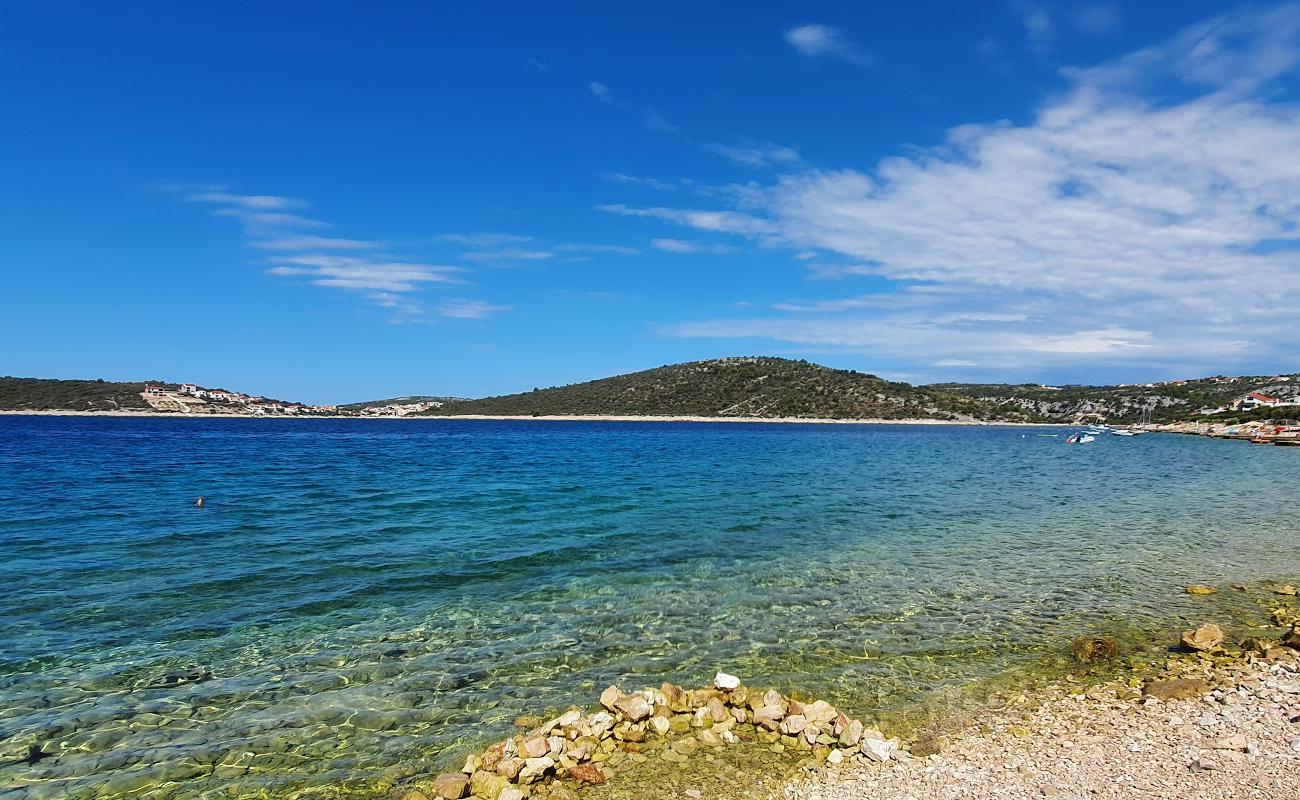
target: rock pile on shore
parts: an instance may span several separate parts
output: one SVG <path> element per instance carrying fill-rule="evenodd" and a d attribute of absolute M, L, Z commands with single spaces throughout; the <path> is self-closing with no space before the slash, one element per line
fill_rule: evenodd
<path fill-rule="evenodd" d="M 485 800 L 520 800 L 531 797 L 572 800 L 582 784 L 601 784 L 625 761 L 641 763 L 653 758 L 680 765 L 702 750 L 745 742 L 779 753 L 799 754 L 829 765 L 888 761 L 907 757 L 898 740 L 890 738 L 820 700 L 804 703 L 773 690 L 762 691 L 744 686 L 737 677 L 719 672 L 712 687 L 690 690 L 666 682 L 659 688 L 626 693 L 611 685 L 599 696 L 602 710 L 588 715 L 574 709 L 468 757 L 462 771 L 415 781 L 402 800 L 459 800 L 470 795 Z"/>

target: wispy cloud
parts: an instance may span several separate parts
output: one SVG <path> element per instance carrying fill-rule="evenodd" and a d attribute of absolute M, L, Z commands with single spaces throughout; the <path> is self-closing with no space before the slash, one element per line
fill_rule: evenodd
<path fill-rule="evenodd" d="M 554 246 L 554 251 L 598 254 L 637 255 L 640 251 L 636 248 L 627 246 L 590 243 L 562 243 Z"/>
<path fill-rule="evenodd" d="M 680 133 L 680 129 L 668 121 L 662 114 L 652 109 L 644 109 L 644 126 L 649 130 L 670 134 L 676 134 Z"/>
<path fill-rule="evenodd" d="M 606 173 L 604 177 L 613 182 L 622 184 L 643 186 L 658 190 L 674 190 L 678 188 L 677 184 L 653 178 L 632 176 L 620 173 Z"/>
<path fill-rule="evenodd" d="M 591 94 L 598 100 L 607 105 L 614 105 L 614 100 L 613 95 L 609 87 L 599 82 L 593 81 L 588 84 Z"/>
<path fill-rule="evenodd" d="M 615 97 L 614 93 L 606 84 L 596 81 L 591 81 L 588 85 L 589 92 L 600 102 L 610 107 L 636 113 L 641 116 L 643 126 L 648 130 L 674 135 L 681 134 L 680 129 L 667 120 L 662 113 L 651 107 L 635 105 Z"/>
<path fill-rule="evenodd" d="M 655 249 L 670 253 L 683 254 L 700 254 L 723 255 L 736 253 L 737 249 L 733 246 L 723 244 L 707 243 L 670 238 L 654 238 L 650 245 Z"/>
<path fill-rule="evenodd" d="M 473 262 L 544 262 L 568 254 L 586 254 L 636 255 L 640 252 L 637 248 L 622 245 L 581 242 L 563 242 L 551 244 L 540 240 L 533 236 L 507 233 L 478 233 L 474 234 L 444 234 L 434 237 L 436 241 L 451 243 L 470 249 L 460 254 L 461 259 Z"/>
<path fill-rule="evenodd" d="M 1081 7 L 1074 12 L 1071 19 L 1074 28 L 1081 33 L 1094 36 L 1108 34 L 1119 26 L 1120 18 L 1118 10 L 1113 5 L 1099 4 Z"/>
<path fill-rule="evenodd" d="M 495 261 L 538 261 L 550 259 L 555 257 L 555 253 L 547 250 L 520 248 L 502 248 L 498 249 L 468 251 L 460 256 L 466 260 L 480 262 Z"/>
<path fill-rule="evenodd" d="M 1053 364 L 1063 356 L 1079 362 L 1217 370 L 1248 359 L 1294 360 L 1292 310 L 1300 298 L 1300 107 L 1277 101 L 1270 82 L 1300 66 L 1300 5 L 1289 5 L 1224 14 L 1182 31 L 1165 42 L 1094 67 L 1065 71 L 1074 87 L 1047 103 L 1028 124 L 973 124 L 953 128 L 943 146 L 883 160 L 870 171 L 802 169 L 746 193 L 730 207 L 706 211 L 688 208 L 605 206 L 603 211 L 758 239 L 762 244 L 838 257 L 845 265 L 824 270 L 848 279 L 856 273 L 891 283 L 886 299 L 840 298 L 782 305 L 759 317 L 695 321 L 664 329 L 673 336 L 752 337 L 809 345 L 862 349 L 899 358 L 973 361 L 988 369 Z"/>
<path fill-rule="evenodd" d="M 828 56 L 853 64 L 866 65 L 873 63 L 874 58 L 858 44 L 847 38 L 839 28 L 817 23 L 810 23 L 788 29 L 784 33 L 785 41 L 803 55 L 811 57 Z"/>
<path fill-rule="evenodd" d="M 1008 0 L 1009 9 L 1018 17 L 1024 29 L 1027 47 L 1032 51 L 1041 55 L 1050 51 L 1055 44 L 1056 36 L 1056 24 L 1051 14 L 1043 4 L 1034 0 Z"/>
<path fill-rule="evenodd" d="M 765 141 L 746 141 L 736 145 L 728 145 L 716 143 L 709 143 L 702 145 L 705 150 L 725 157 L 735 163 L 750 167 L 786 166 L 798 163 L 801 159 L 797 151 L 792 148 Z"/>
<path fill-rule="evenodd" d="M 251 242 L 252 246 L 261 249 L 278 251 L 319 250 L 368 250 L 382 246 L 377 242 L 353 239 L 326 237 L 310 235 L 288 235 L 266 239 L 258 239 Z"/>
<path fill-rule="evenodd" d="M 731 233 L 747 235 L 759 235 L 776 233 L 777 229 L 768 220 L 742 212 L 722 210 L 678 209 L 663 207 L 638 208 L 620 204 L 604 204 L 596 207 L 600 211 L 624 216 L 650 218 L 672 221 L 702 230 L 724 233 Z"/>
<path fill-rule="evenodd" d="M 437 307 L 437 313 L 445 317 L 460 319 L 481 319 L 511 310 L 511 306 L 495 305 L 479 300 L 458 299 L 446 301 Z"/>
<path fill-rule="evenodd" d="M 286 197 L 269 195 L 247 195 L 224 192 L 205 192 L 191 195 L 188 199 L 192 201 L 218 204 L 251 210 L 274 210 L 292 207 L 299 205 L 298 201 Z"/>
<path fill-rule="evenodd" d="M 304 234 L 302 230 L 330 227 L 327 223 L 283 210 L 307 206 L 303 201 L 285 196 L 238 194 L 219 187 L 196 187 L 171 186 L 168 191 L 180 193 L 185 200 L 210 206 L 214 214 L 235 219 L 242 223 L 247 243 L 252 248 L 274 253 L 260 262 L 271 275 L 304 279 L 310 284 L 357 293 L 373 304 L 393 312 L 395 322 L 417 317 L 424 313 L 424 307 L 416 295 L 425 285 L 464 283 L 463 269 L 457 266 L 431 263 L 386 253 L 384 243 L 370 240 Z"/>
<path fill-rule="evenodd" d="M 486 232 L 488 233 L 464 234 L 442 234 L 434 238 L 439 241 L 448 242 L 468 247 L 495 247 L 505 245 L 512 245 L 532 241 L 534 237 L 523 235 Z"/>

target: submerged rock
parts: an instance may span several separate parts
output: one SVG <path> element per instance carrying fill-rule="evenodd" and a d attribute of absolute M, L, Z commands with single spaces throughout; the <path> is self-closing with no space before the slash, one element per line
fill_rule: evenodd
<path fill-rule="evenodd" d="M 1274 589 L 1275 594 L 1287 596 L 1295 596 L 1300 595 L 1300 589 L 1293 585 L 1287 584 Z"/>
<path fill-rule="evenodd" d="M 1217 588 L 1205 585 L 1192 585 L 1185 587 L 1184 591 L 1188 594 L 1197 595 L 1212 595 L 1218 592 Z"/>
<path fill-rule="evenodd" d="M 577 765 L 568 770 L 569 776 L 580 783 L 593 784 L 602 784 L 607 780 L 606 776 L 599 765 L 591 763 Z M 554 797 L 554 791 L 551 796 Z"/>
<path fill-rule="evenodd" d="M 1144 689 L 1146 694 L 1161 700 L 1194 699 L 1204 696 L 1210 692 L 1212 688 L 1202 679 L 1178 679 L 1176 680 L 1154 681 L 1148 683 Z"/>
<path fill-rule="evenodd" d="M 1225 638 L 1225 634 L 1217 624 L 1210 623 L 1202 625 L 1195 629 L 1184 631 L 1180 640 L 1183 647 L 1192 651 L 1210 651 L 1220 646 Z"/>
<path fill-rule="evenodd" d="M 1087 635 L 1078 637 L 1071 642 L 1070 651 L 1078 662 L 1085 663 L 1113 658 L 1118 654 L 1118 647 L 1114 640 L 1108 637 L 1099 635 Z"/>

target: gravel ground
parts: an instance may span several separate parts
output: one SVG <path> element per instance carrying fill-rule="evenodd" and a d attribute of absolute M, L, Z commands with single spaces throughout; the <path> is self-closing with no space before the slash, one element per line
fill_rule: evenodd
<path fill-rule="evenodd" d="M 1209 800 L 1260 798 L 1295 800 L 1300 797 L 1300 665 L 1294 655 L 1272 662 L 1242 663 L 1201 672 L 1219 688 L 1199 699 L 1162 701 L 1111 688 L 1058 697 L 1027 713 L 1000 712 L 980 719 L 980 730 L 959 735 L 933 756 L 839 771 L 785 787 L 789 800 L 927 800 L 989 798 L 1202 798 Z"/>

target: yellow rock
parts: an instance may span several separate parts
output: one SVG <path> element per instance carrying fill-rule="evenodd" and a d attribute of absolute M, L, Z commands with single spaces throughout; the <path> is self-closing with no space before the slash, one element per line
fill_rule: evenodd
<path fill-rule="evenodd" d="M 1185 588 L 1186 593 L 1194 595 L 1211 595 L 1216 594 L 1218 590 L 1214 587 L 1203 585 L 1190 585 Z"/>

